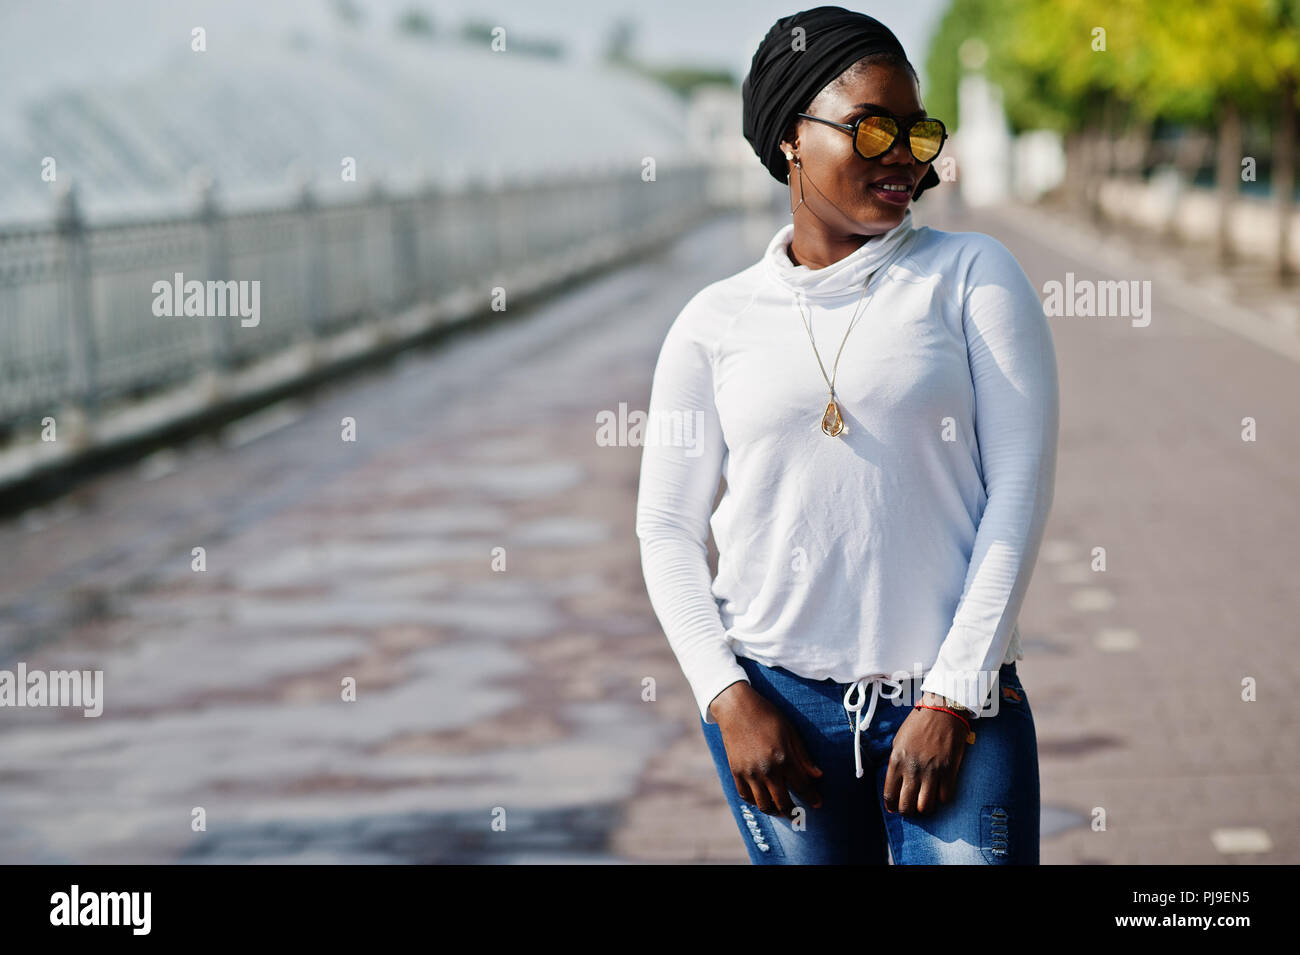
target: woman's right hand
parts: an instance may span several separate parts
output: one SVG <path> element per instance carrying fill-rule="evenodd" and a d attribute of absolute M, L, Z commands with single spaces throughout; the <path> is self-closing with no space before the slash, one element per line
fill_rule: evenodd
<path fill-rule="evenodd" d="M 790 795 L 791 791 L 805 803 L 819 809 L 821 800 L 813 779 L 822 776 L 822 770 L 813 763 L 795 729 L 776 707 L 744 681 L 737 681 L 717 695 L 710 704 L 710 712 L 720 728 L 730 767 L 740 798 L 767 814 L 792 818 L 795 806 Z"/>

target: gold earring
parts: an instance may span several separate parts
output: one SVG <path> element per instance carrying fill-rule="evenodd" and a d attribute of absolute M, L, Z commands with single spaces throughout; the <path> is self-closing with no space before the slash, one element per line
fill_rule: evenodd
<path fill-rule="evenodd" d="M 791 215 L 793 216 L 798 207 L 804 203 L 804 194 L 802 176 L 802 170 L 801 161 L 795 158 L 795 165 L 799 174 L 800 196 L 799 202 L 791 209 Z"/>

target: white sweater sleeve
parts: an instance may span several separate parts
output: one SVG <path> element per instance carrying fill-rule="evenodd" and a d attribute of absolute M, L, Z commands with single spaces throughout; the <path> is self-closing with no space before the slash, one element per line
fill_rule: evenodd
<path fill-rule="evenodd" d="M 997 240 L 987 236 L 974 257 L 965 283 L 962 315 L 975 398 L 974 424 L 987 499 L 977 530 L 961 598 L 935 664 L 923 681 L 922 690 L 938 693 L 974 710 L 983 708 L 993 678 L 1004 657 L 1031 578 L 1054 495 L 1059 415 L 1058 377 L 1053 340 L 1037 292 L 1010 251 Z"/>
<path fill-rule="evenodd" d="M 725 448 L 714 398 L 710 340 L 700 332 L 704 316 L 697 297 L 684 308 L 666 334 L 654 373 L 645 433 L 636 510 L 636 529 L 647 590 L 651 603 L 706 722 L 715 723 L 707 709 L 715 696 L 736 681 L 749 681 L 727 643 L 716 600 L 712 593 L 707 557 L 707 542 L 713 502 L 717 494 Z"/>

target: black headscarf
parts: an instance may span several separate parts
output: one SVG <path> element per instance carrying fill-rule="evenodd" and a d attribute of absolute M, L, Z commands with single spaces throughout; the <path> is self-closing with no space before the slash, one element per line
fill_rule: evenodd
<path fill-rule="evenodd" d="M 834 6 L 821 6 L 779 19 L 768 32 L 752 59 L 751 67 L 742 84 L 742 124 L 744 136 L 773 177 L 784 186 L 788 181 L 788 165 L 779 144 L 786 129 L 827 84 L 862 57 L 879 52 L 891 52 L 907 58 L 901 44 L 886 26 L 870 16 Z M 914 199 L 941 181 L 931 165 L 913 193 Z M 794 28 L 804 28 L 804 50 L 794 50 Z"/>

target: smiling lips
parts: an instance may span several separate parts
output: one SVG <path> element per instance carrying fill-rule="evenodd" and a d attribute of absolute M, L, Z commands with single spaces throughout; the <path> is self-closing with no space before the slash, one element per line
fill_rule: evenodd
<path fill-rule="evenodd" d="M 904 204 L 910 200 L 913 186 L 909 181 L 896 177 L 892 177 L 868 184 L 872 193 L 885 201 L 897 204 Z"/>

